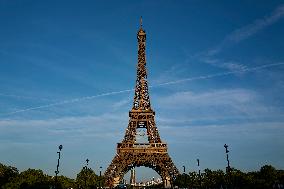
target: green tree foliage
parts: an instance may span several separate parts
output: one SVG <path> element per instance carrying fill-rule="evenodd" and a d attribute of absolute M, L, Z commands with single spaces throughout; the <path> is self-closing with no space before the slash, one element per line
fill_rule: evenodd
<path fill-rule="evenodd" d="M 63 176 L 58 176 L 57 178 L 58 188 L 64 189 L 75 188 L 76 188 L 76 183 L 74 179 L 71 179 L 67 177 Z M 54 183 L 55 179 L 55 177 L 52 178 L 52 183 Z"/>
<path fill-rule="evenodd" d="M 270 165 L 266 165 L 262 167 L 261 168 L 259 174 L 259 179 L 260 179 L 265 182 L 263 183 L 266 188 L 271 188 L 276 180 L 277 176 L 277 172 L 275 168 Z"/>
<path fill-rule="evenodd" d="M 190 179 L 188 174 L 180 174 L 182 175 L 178 175 L 174 182 L 174 185 L 179 186 L 181 188 L 185 188 L 189 186 L 190 185 L 189 181 L 190 183 Z"/>
<path fill-rule="evenodd" d="M 19 174 L 14 175 L 7 183 L 1 187 L 4 189 L 49 189 L 55 185 L 55 177 L 52 177 L 47 175 L 42 172 L 42 170 L 29 169 L 25 171 L 24 171 Z M 57 179 L 57 188 L 60 189 L 67 189 L 75 186 L 75 181 L 72 179 L 62 176 L 58 176 Z"/>
<path fill-rule="evenodd" d="M 9 180 L 10 180 L 18 175 L 19 173 L 17 169 L 17 168 L 10 166 L 6 166 L 0 163 L 0 188 L 3 188 L 1 187 L 5 185 L 5 184 L 9 182 Z"/>
<path fill-rule="evenodd" d="M 188 186 L 191 188 L 198 188 L 200 186 L 201 176 L 202 175 L 200 175 L 196 172 L 189 172 L 189 178 L 188 176 L 189 181 Z"/>
<path fill-rule="evenodd" d="M 91 168 L 84 167 L 77 175 L 76 182 L 78 188 L 83 188 L 85 189 L 94 188 L 98 186 L 99 186 L 99 178 Z"/>
<path fill-rule="evenodd" d="M 277 173 L 277 184 L 280 183 L 284 183 L 284 170 L 278 170 Z"/>
<path fill-rule="evenodd" d="M 104 186 L 105 180 L 106 179 L 102 176 L 99 176 L 97 177 L 96 186 L 100 187 Z"/>
<path fill-rule="evenodd" d="M 226 183 L 227 187 L 228 185 L 232 187 L 233 188 L 247 188 L 245 187 L 249 185 L 251 179 L 249 179 L 247 178 L 247 174 L 240 171 L 240 170 L 233 168 L 230 170 L 230 174 L 226 174 L 225 176 L 227 181 Z"/>
<path fill-rule="evenodd" d="M 248 186 L 258 189 L 267 189 L 274 188 L 276 184 L 280 183 L 283 184 L 284 184 L 284 182 L 281 183 L 279 179 L 278 181 L 278 172 L 275 168 L 270 165 L 266 165 L 262 167 L 261 167 L 260 171 L 256 172 L 250 172 L 246 174 L 246 178 L 248 178 L 247 183 Z"/>
<path fill-rule="evenodd" d="M 277 170 L 270 165 L 262 166 L 259 171 L 245 173 L 232 167 L 228 173 L 226 173 L 221 170 L 216 170 L 205 169 L 200 175 L 196 172 L 190 172 L 187 174 L 182 174 L 177 177 L 174 182 L 174 185 L 182 188 L 221 189 L 219 188 L 236 189 L 273 189 L 284 188 L 284 170 Z M 55 177 L 52 177 L 45 174 L 41 170 L 29 169 L 20 173 L 18 172 L 17 168 L 0 164 L 0 189 L 51 189 L 55 184 Z M 68 178 L 64 176 L 58 176 L 57 181 L 58 185 L 57 189 L 67 189 L 71 188 L 76 189 L 91 189 L 103 186 L 104 184 L 104 178 L 96 175 L 92 169 L 84 167 L 77 175 L 76 180 Z M 159 188 L 163 185 L 151 186 L 151 187 Z"/>
<path fill-rule="evenodd" d="M 6 189 L 46 189 L 44 188 L 49 189 L 50 184 L 49 177 L 42 172 L 41 170 L 29 169 L 27 170 L 22 172 L 18 175 L 17 176 L 12 178 L 9 183 L 6 184 L 1 188 Z"/>
<path fill-rule="evenodd" d="M 227 174 L 221 170 L 213 171 L 209 169 L 206 169 L 202 172 L 200 178 L 198 173 L 194 172 L 190 172 L 189 174 L 182 174 L 178 176 L 174 182 L 174 185 L 183 188 L 203 188 L 218 189 L 222 188 L 239 189 L 274 189 L 283 188 L 284 182 L 284 170 L 277 170 L 273 167 L 269 165 L 264 165 L 266 166 L 261 167 L 260 171 L 255 172 L 251 172 L 245 173 L 239 170 L 232 168 L 230 170 Z"/>
<path fill-rule="evenodd" d="M 213 171 L 209 169 L 205 169 L 203 174 L 202 175 L 202 180 L 201 185 L 206 187 L 215 188 L 220 188 L 225 186 L 223 185 L 228 185 L 228 183 L 229 179 L 226 177 L 225 173 L 221 170 Z"/>

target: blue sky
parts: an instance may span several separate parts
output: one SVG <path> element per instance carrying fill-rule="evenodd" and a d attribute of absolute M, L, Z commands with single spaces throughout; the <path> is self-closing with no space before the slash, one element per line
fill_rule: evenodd
<path fill-rule="evenodd" d="M 128 123 L 128 111 L 132 108 L 133 92 L 136 77 L 137 51 L 136 33 L 139 27 L 139 17 L 143 15 L 143 26 L 147 33 L 146 55 L 152 107 L 156 112 L 156 123 L 163 141 L 168 143 L 170 155 L 181 172 L 183 164 L 188 172 L 197 170 L 196 159 L 200 159 L 201 168 L 225 169 L 226 164 L 223 144 L 229 144 L 231 165 L 243 171 L 258 170 L 262 165 L 270 164 L 279 169 L 284 169 L 284 116 L 284 35 L 284 1 L 124 1 L 37 1 L 33 0 L 19 1 L 0 0 L 0 158 L 0 162 L 17 167 L 22 171 L 28 168 L 41 169 L 52 176 L 56 167 L 57 157 L 56 151 L 59 144 L 63 145 L 62 159 L 60 173 L 74 178 L 84 164 L 86 158 L 90 159 L 90 165 L 97 173 L 101 165 L 104 171 L 116 153 L 116 143 L 121 141 Z M 137 176 L 141 179 L 151 178 L 154 173 L 142 168 Z"/>

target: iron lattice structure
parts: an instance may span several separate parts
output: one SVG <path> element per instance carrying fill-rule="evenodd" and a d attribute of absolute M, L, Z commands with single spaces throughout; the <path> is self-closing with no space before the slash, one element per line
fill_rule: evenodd
<path fill-rule="evenodd" d="M 155 112 L 152 110 L 150 100 L 147 81 L 146 58 L 145 50 L 146 46 L 146 34 L 142 27 L 142 19 L 140 22 L 140 28 L 137 33 L 138 45 L 138 55 L 137 76 L 133 106 L 129 114 L 129 122 L 123 141 L 117 144 L 117 153 L 105 173 L 106 185 L 110 187 L 116 186 L 128 171 L 135 167 L 143 166 L 151 168 L 157 172 L 160 175 L 164 182 L 164 187 L 170 187 L 172 182 L 179 173 L 178 170 L 171 159 L 167 151 L 167 144 L 161 141 L 158 130 L 155 123 Z M 137 130 L 142 128 L 146 130 L 146 133 L 148 141 L 144 143 L 137 142 L 136 138 L 138 133 Z"/>

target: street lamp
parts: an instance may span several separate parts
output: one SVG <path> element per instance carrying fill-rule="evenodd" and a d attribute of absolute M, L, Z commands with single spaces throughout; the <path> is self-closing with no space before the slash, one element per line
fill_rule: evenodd
<path fill-rule="evenodd" d="M 182 166 L 183 168 L 184 181 L 184 185 L 186 186 L 186 177 L 185 170 L 185 166 Z"/>
<path fill-rule="evenodd" d="M 102 170 L 102 166 L 98 167 L 100 168 L 99 175 L 100 175 L 99 186 L 100 188 L 101 186 L 101 180 L 102 180 L 101 176 Z"/>
<path fill-rule="evenodd" d="M 226 172 L 228 176 L 228 184 L 230 188 L 230 171 L 231 167 L 230 169 L 229 155 L 228 153 L 229 153 L 228 147 L 229 147 L 226 143 L 224 146 L 225 150 L 227 163 Z"/>
<path fill-rule="evenodd" d="M 226 155 L 227 163 L 226 172 L 229 173 L 230 171 L 230 166 L 229 157 L 228 153 L 229 153 L 228 147 L 229 147 L 226 143 L 224 146 Z"/>
<path fill-rule="evenodd" d="M 200 166 L 200 161 L 201 160 L 197 159 L 198 170 L 199 178 L 199 183 L 201 189 L 201 179 Z"/>
<path fill-rule="evenodd" d="M 88 159 L 86 159 L 86 166 L 82 168 L 86 170 L 83 172 L 85 172 L 84 177 L 85 175 L 85 189 L 86 187 L 87 174 L 88 168 L 88 164 L 90 160 Z"/>
<path fill-rule="evenodd" d="M 59 171 L 58 167 L 59 169 L 60 156 L 61 150 L 64 148 L 62 147 L 64 146 L 60 145 L 59 145 L 58 149 L 59 147 L 59 152 L 56 153 L 58 153 L 58 157 L 57 166 L 55 173 L 56 174 L 55 179 L 55 188 L 57 188 L 57 176 L 59 172 Z"/>

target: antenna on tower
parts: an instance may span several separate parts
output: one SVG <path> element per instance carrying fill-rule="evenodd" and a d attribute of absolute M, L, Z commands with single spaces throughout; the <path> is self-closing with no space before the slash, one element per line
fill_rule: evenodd
<path fill-rule="evenodd" d="M 140 27 L 141 29 L 143 24 L 142 23 L 142 16 L 140 16 Z"/>

